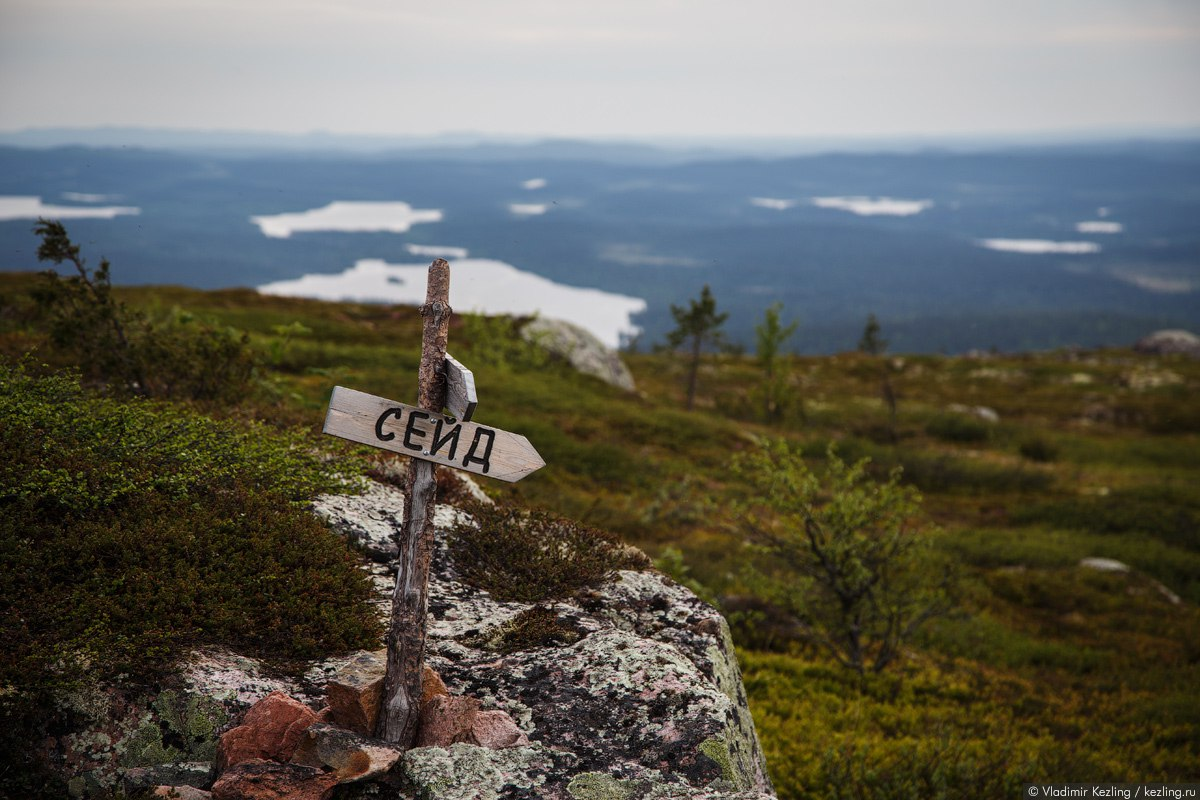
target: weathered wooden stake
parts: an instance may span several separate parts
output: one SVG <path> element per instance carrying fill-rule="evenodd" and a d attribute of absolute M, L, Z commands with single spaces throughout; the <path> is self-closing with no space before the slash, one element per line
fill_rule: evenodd
<path fill-rule="evenodd" d="M 404 498 L 406 522 L 399 548 L 399 565 L 387 641 L 387 664 L 382 712 L 375 732 L 379 737 L 407 748 L 415 743 L 419 718 L 424 651 L 425 647 L 428 585 L 432 549 L 433 515 L 436 499 L 435 465 L 429 461 L 412 459 Z M 429 267 L 426 304 L 420 310 L 424 318 L 421 362 L 419 369 L 418 407 L 440 415 L 445 405 L 445 384 L 442 374 L 446 353 L 451 309 L 449 305 L 449 263 L 437 258 Z"/>

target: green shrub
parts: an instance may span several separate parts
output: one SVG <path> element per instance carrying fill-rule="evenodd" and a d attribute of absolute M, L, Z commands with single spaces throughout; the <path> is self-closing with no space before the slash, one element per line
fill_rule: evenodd
<path fill-rule="evenodd" d="M 943 441 L 965 443 L 977 443 L 989 441 L 993 434 L 993 426 L 986 421 L 968 414 L 947 412 L 933 417 L 926 425 L 926 432 L 930 435 Z"/>
<path fill-rule="evenodd" d="M 733 472 L 750 484 L 751 497 L 734 508 L 747 537 L 763 555 L 764 568 L 751 578 L 755 588 L 764 598 L 790 614 L 799 623 L 807 639 L 826 650 L 837 662 L 859 673 L 880 671 L 897 659 L 902 645 L 928 620 L 946 613 L 953 607 L 945 571 L 939 576 L 929 556 L 928 538 L 920 533 L 918 518 L 920 497 L 913 488 L 900 485 L 900 471 L 895 469 L 886 482 L 876 483 L 866 475 L 866 459 L 847 466 L 831 448 L 827 453 L 825 475 L 813 474 L 796 451 L 782 441 L 764 441 L 757 450 L 741 454 L 733 461 Z"/>
<path fill-rule="evenodd" d="M 1085 531 L 1097 534 L 1141 533 L 1152 536 L 1166 543 L 1200 553 L 1200 508 L 1188 506 L 1178 500 L 1171 501 L 1152 495 L 1147 497 L 1134 490 L 1117 490 L 1106 496 L 1067 497 L 1035 503 L 1023 504 L 1010 510 L 1010 519 L 1016 524 L 1037 524 Z"/>
<path fill-rule="evenodd" d="M 1058 447 L 1044 436 L 1035 435 L 1024 439 L 1020 443 L 1018 449 L 1021 456 L 1032 461 L 1040 463 L 1048 463 L 1056 461 L 1059 455 Z"/>
<path fill-rule="evenodd" d="M 906 451 L 896 456 L 904 469 L 904 480 L 926 492 L 978 494 L 1005 492 L 1031 492 L 1047 488 L 1053 481 L 1053 476 L 1047 472 L 1023 465 L 1011 466 L 982 460 L 942 454 L 933 454 L 916 451 Z"/>
<path fill-rule="evenodd" d="M 479 366 L 485 365 L 503 370 L 520 370 L 524 371 L 546 369 L 553 360 L 548 350 L 537 343 L 526 340 L 521 333 L 521 320 L 506 316 L 486 316 L 478 314 L 464 314 L 455 317 L 460 323 L 460 330 L 456 333 L 462 337 L 472 365 Z"/>
<path fill-rule="evenodd" d="M 526 510 L 510 506 L 478 504 L 469 507 L 474 523 L 463 521 L 449 532 L 448 543 L 455 566 L 466 582 L 486 591 L 499 601 L 537 602 L 569 596 L 579 590 L 609 580 L 619 569 L 644 569 L 650 566 L 649 559 L 640 551 L 624 545 L 612 535 L 538 510 Z"/>

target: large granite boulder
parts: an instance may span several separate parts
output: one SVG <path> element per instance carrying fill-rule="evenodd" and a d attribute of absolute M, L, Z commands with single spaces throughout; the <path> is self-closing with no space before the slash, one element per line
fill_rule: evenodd
<path fill-rule="evenodd" d="M 566 321 L 537 317 L 522 326 L 520 332 L 523 338 L 542 347 L 555 356 L 564 359 L 577 371 L 597 378 L 630 393 L 636 389 L 632 375 L 617 352 L 609 348 L 587 330 Z"/>
<path fill-rule="evenodd" d="M 611 582 L 556 603 L 537 605 L 494 601 L 488 593 L 463 583 L 440 536 L 431 576 L 427 660 L 453 694 L 480 699 L 483 711 L 501 709 L 515 720 L 531 743 L 495 751 L 463 744 L 410 750 L 402 764 L 404 790 L 428 798 L 533 796 L 551 798 L 626 797 L 773 797 L 726 622 L 720 614 L 685 588 L 660 573 L 623 571 Z M 511 652 L 497 648 L 498 632 L 521 623 L 537 607 L 542 625 L 550 617 L 555 634 L 545 644 Z"/>

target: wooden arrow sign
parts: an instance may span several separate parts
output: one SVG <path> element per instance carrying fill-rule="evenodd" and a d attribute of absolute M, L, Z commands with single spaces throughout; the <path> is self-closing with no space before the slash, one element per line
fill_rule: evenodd
<path fill-rule="evenodd" d="M 446 382 L 446 406 L 460 422 L 470 422 L 477 405 L 477 397 L 473 373 L 447 353 L 444 364 L 444 374 Z"/>
<path fill-rule="evenodd" d="M 510 482 L 517 481 L 543 466 L 545 462 L 524 436 L 474 423 L 449 421 L 441 415 L 398 402 L 338 386 L 333 390 L 323 432 L 338 437 L 466 471 Z"/>

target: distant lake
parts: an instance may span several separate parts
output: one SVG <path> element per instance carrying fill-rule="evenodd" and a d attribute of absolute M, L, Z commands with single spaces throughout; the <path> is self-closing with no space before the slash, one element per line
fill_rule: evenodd
<path fill-rule="evenodd" d="M 639 330 L 631 323 L 631 315 L 645 311 L 646 303 L 641 299 L 598 290 L 565 286 L 499 261 L 465 258 L 453 262 L 450 286 L 450 306 L 461 312 L 481 312 L 490 314 L 533 315 L 567 320 L 589 331 L 607 345 L 614 348 L 620 346 L 622 337 L 635 335 Z M 279 281 L 260 286 L 259 291 L 266 294 L 333 300 L 419 304 L 425 303 L 428 264 L 392 264 L 376 259 L 365 259 L 341 273 L 329 275 L 310 274 L 294 280 Z"/>

